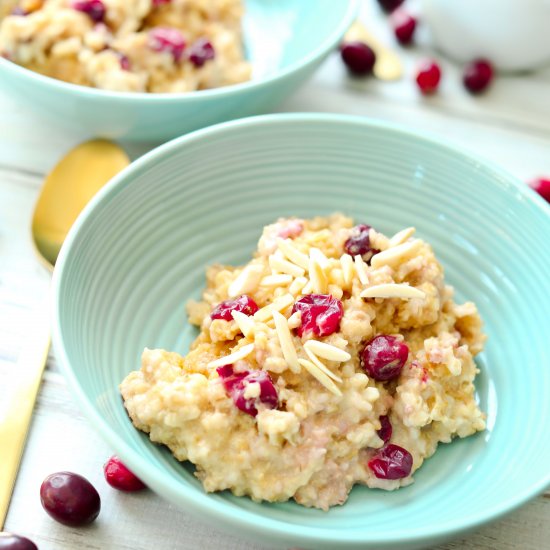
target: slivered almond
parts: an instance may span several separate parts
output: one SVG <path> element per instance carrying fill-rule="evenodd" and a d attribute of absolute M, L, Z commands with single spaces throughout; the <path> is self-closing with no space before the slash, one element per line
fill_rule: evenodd
<path fill-rule="evenodd" d="M 338 387 L 334 383 L 329 377 L 310 361 L 303 359 L 298 359 L 299 363 L 327 389 L 336 395 L 341 396 L 342 394 Z"/>
<path fill-rule="evenodd" d="M 311 259 L 312 258 L 320 265 L 323 270 L 327 268 L 329 264 L 329 260 L 328 259 L 325 255 L 320 249 L 313 247 L 311 247 L 309 253 L 309 258 Z"/>
<path fill-rule="evenodd" d="M 300 267 L 295 264 L 288 261 L 284 259 L 279 258 L 272 254 L 269 258 L 269 264 L 271 268 L 275 271 L 292 275 L 294 277 L 299 277 L 304 275 L 305 269 Z"/>
<path fill-rule="evenodd" d="M 313 292 L 320 294 L 324 294 L 327 292 L 328 282 L 327 276 L 322 268 L 315 258 L 310 256 L 309 265 L 309 277 Z"/>
<path fill-rule="evenodd" d="M 401 244 L 374 255 L 371 260 L 371 267 L 376 269 L 385 265 L 394 266 L 403 260 L 417 253 L 421 247 L 423 242 L 419 239 Z"/>
<path fill-rule="evenodd" d="M 276 274 L 272 275 L 269 275 L 262 278 L 260 282 L 260 286 L 269 286 L 273 287 L 282 286 L 292 283 L 293 279 L 293 276 L 289 274 Z"/>
<path fill-rule="evenodd" d="M 309 340 L 304 344 L 304 348 L 308 349 L 317 356 L 328 360 L 342 362 L 348 361 L 351 359 L 351 355 L 347 352 L 333 345 L 316 340 Z"/>
<path fill-rule="evenodd" d="M 234 310 L 230 313 L 244 336 L 247 337 L 251 335 L 254 329 L 254 322 L 252 318 L 239 311 Z"/>
<path fill-rule="evenodd" d="M 208 363 L 207 367 L 211 369 L 227 365 L 232 364 L 248 356 L 254 349 L 254 345 L 253 343 L 241 347 L 241 348 L 227 356 L 217 359 Z"/>
<path fill-rule="evenodd" d="M 288 324 L 287 319 L 280 313 L 274 310 L 273 315 L 273 319 L 275 323 L 275 327 L 277 334 L 280 343 L 284 358 L 292 371 L 296 373 L 300 371 L 297 354 L 292 340 L 292 336 Z"/>
<path fill-rule="evenodd" d="M 314 292 L 313 287 L 311 280 L 307 282 L 307 284 L 303 287 L 302 292 L 302 294 L 305 295 L 310 294 Z"/>
<path fill-rule="evenodd" d="M 257 288 L 262 277 L 264 269 L 262 265 L 254 264 L 250 264 L 244 268 L 234 281 L 228 286 L 228 297 L 235 297 L 240 295 L 254 292 Z"/>
<path fill-rule="evenodd" d="M 285 294 L 276 299 L 270 304 L 262 308 L 255 313 L 253 317 L 255 321 L 265 322 L 271 318 L 273 311 L 281 311 L 289 306 L 294 303 L 294 297 L 290 294 Z"/>
<path fill-rule="evenodd" d="M 301 292 L 308 282 L 307 278 L 305 277 L 298 277 L 294 279 L 294 280 L 291 284 L 288 289 L 289 293 L 295 296 Z"/>
<path fill-rule="evenodd" d="M 355 255 L 354 260 L 355 268 L 360 282 L 364 285 L 368 284 L 369 281 L 367 269 L 367 265 L 362 258 L 361 255 Z"/>
<path fill-rule="evenodd" d="M 308 269 L 309 264 L 309 260 L 308 256 L 299 250 L 295 247 L 290 239 L 286 239 L 279 242 L 278 245 L 279 249 L 284 255 L 288 260 L 301 267 L 304 269 Z"/>
<path fill-rule="evenodd" d="M 346 287 L 351 287 L 356 271 L 354 267 L 354 263 L 352 257 L 348 254 L 343 254 L 340 259 L 340 261 L 342 268 L 344 280 Z"/>
<path fill-rule="evenodd" d="M 342 379 L 335 374 L 323 363 L 320 360 L 310 349 L 304 347 L 304 350 L 312 363 L 317 367 L 329 377 L 336 381 L 341 383 Z"/>
<path fill-rule="evenodd" d="M 297 311 L 296 311 L 289 317 L 287 323 L 290 329 L 298 328 L 301 324 L 301 312 Z"/>
<path fill-rule="evenodd" d="M 405 242 L 415 233 L 416 229 L 413 227 L 408 227 L 398 232 L 393 236 L 389 240 L 389 246 L 392 247 L 399 245 Z"/>
<path fill-rule="evenodd" d="M 388 284 L 381 284 L 372 286 L 365 289 L 360 293 L 360 297 L 365 298 L 399 298 L 403 299 L 418 298 L 425 298 L 425 293 L 419 289 L 406 284 L 396 284 L 390 283 Z"/>

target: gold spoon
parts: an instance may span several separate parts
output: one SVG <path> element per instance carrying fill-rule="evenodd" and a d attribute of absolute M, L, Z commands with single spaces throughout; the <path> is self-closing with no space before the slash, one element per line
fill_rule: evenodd
<path fill-rule="evenodd" d="M 114 143 L 103 140 L 92 140 L 79 145 L 68 153 L 47 176 L 36 204 L 32 222 L 32 237 L 38 257 L 42 264 L 52 272 L 64 238 L 80 212 L 100 188 L 116 174 L 129 164 L 130 160 L 124 151 Z M 48 308 L 44 306 L 42 315 L 35 315 L 33 331 L 18 359 L 15 388 L 10 394 L 10 400 L 0 407 L 0 447 L 1 451 L 0 468 L 0 532 L 2 529 L 9 505 L 42 375 L 47 359 L 50 343 L 48 316 Z"/>

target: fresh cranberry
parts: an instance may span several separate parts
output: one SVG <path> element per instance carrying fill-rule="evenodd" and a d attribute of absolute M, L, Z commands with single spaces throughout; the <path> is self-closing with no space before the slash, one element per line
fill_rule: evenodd
<path fill-rule="evenodd" d="M 0 550 L 38 550 L 37 546 L 33 542 L 26 538 L 21 536 L 10 533 L 4 532 L 0 532 Z"/>
<path fill-rule="evenodd" d="M 537 178 L 529 183 L 529 186 L 539 194 L 543 198 L 550 203 L 550 179 L 546 178 Z"/>
<path fill-rule="evenodd" d="M 400 6 L 404 1 L 405 0 L 378 0 L 378 2 L 381 7 L 386 13 L 390 13 Z"/>
<path fill-rule="evenodd" d="M 131 64 L 130 60 L 127 56 L 123 54 L 119 54 L 119 60 L 120 68 L 125 71 L 130 71 L 131 69 Z"/>
<path fill-rule="evenodd" d="M 410 44 L 412 41 L 417 22 L 415 18 L 404 10 L 396 10 L 390 17 L 390 19 L 396 38 L 400 44 L 405 45 Z"/>
<path fill-rule="evenodd" d="M 270 410 L 278 407 L 278 396 L 277 391 L 268 373 L 264 371 L 249 371 L 238 373 L 234 373 L 231 365 L 227 365 L 216 369 L 223 382 L 225 388 L 231 397 L 236 407 L 243 412 L 254 417 L 259 413 L 257 407 L 261 404 L 265 405 Z M 246 390 L 247 386 L 254 383 L 259 384 L 260 392 L 258 397 L 245 397 Z"/>
<path fill-rule="evenodd" d="M 301 314 L 301 324 L 296 330 L 300 337 L 307 332 L 312 332 L 319 337 L 327 336 L 337 331 L 343 314 L 343 309 L 342 302 L 330 295 L 316 294 L 310 294 L 302 297 L 296 301 L 292 309 L 292 313 L 299 311 Z"/>
<path fill-rule="evenodd" d="M 381 424 L 381 428 L 377 432 L 378 436 L 382 439 L 385 444 L 391 439 L 393 429 L 388 415 L 384 415 L 379 418 Z"/>
<path fill-rule="evenodd" d="M 222 319 L 226 321 L 230 321 L 233 319 L 231 313 L 235 311 L 241 312 L 248 316 L 254 315 L 259 309 L 255 301 L 247 295 L 242 295 L 234 299 L 223 301 L 214 308 L 211 314 L 211 319 Z"/>
<path fill-rule="evenodd" d="M 122 463 L 118 456 L 113 456 L 104 464 L 104 473 L 107 483 L 116 489 L 127 492 L 134 492 L 146 488 L 145 484 L 132 472 Z"/>
<path fill-rule="evenodd" d="M 405 449 L 399 446 L 392 444 L 388 444 L 379 451 L 367 464 L 377 478 L 392 480 L 401 479 L 407 477 L 410 473 L 412 469 L 413 461 L 412 455 Z"/>
<path fill-rule="evenodd" d="M 366 345 L 361 354 L 361 363 L 367 374 L 374 379 L 378 381 L 387 381 L 398 377 L 408 357 L 409 350 L 407 345 L 395 337 L 387 335 L 378 335 L 370 340 Z"/>
<path fill-rule="evenodd" d="M 206 62 L 215 58 L 215 50 L 211 42 L 204 38 L 200 38 L 194 42 L 190 48 L 189 55 L 189 60 L 197 67 L 202 67 Z"/>
<path fill-rule="evenodd" d="M 22 7 L 18 6 L 16 6 L 11 10 L 10 15 L 15 16 L 24 16 L 28 15 L 28 12 L 23 9 Z M 0 547 L 1 549 L 1 545 Z"/>
<path fill-rule="evenodd" d="M 73 0 L 72 5 L 73 9 L 86 13 L 93 21 L 98 22 L 103 21 L 106 13 L 106 9 L 104 4 L 103 4 L 102 0 Z"/>
<path fill-rule="evenodd" d="M 376 56 L 374 51 L 366 43 L 359 41 L 349 41 L 341 44 L 340 51 L 341 57 L 348 70 L 353 74 L 359 76 L 365 76 L 371 73 L 376 61 Z"/>
<path fill-rule="evenodd" d="M 426 95 L 434 93 L 437 89 L 441 78 L 441 70 L 438 64 L 432 60 L 423 60 L 417 69 L 416 81 L 421 92 Z"/>
<path fill-rule="evenodd" d="M 465 66 L 463 74 L 463 83 L 468 91 L 474 94 L 480 93 L 486 89 L 490 84 L 493 78 L 494 73 L 492 64 L 488 60 L 482 59 L 476 59 Z"/>
<path fill-rule="evenodd" d="M 370 262 L 372 256 L 380 251 L 371 247 L 369 233 L 370 226 L 365 224 L 360 224 L 351 229 L 349 238 L 344 242 L 344 251 L 352 256 L 361 255 L 366 262 Z"/>
<path fill-rule="evenodd" d="M 152 50 L 160 52 L 167 52 L 171 54 L 177 63 L 181 58 L 186 45 L 184 38 L 180 31 L 174 28 L 168 27 L 156 27 L 149 31 L 148 38 L 148 45 Z"/>
<path fill-rule="evenodd" d="M 40 489 L 40 496 L 42 505 L 48 514 L 57 521 L 68 526 L 80 526 L 90 523 L 95 520 L 100 511 L 100 498 L 98 493 L 91 483 L 83 477 L 71 472 L 64 471 L 49 475 L 43 482 Z"/>

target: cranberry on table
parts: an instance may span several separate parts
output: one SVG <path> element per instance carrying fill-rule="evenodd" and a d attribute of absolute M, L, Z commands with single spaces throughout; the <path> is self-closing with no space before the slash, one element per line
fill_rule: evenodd
<path fill-rule="evenodd" d="M 364 261 L 369 262 L 373 255 L 379 252 L 379 250 L 372 248 L 370 244 L 369 229 L 370 231 L 371 226 L 364 224 L 360 224 L 351 229 L 349 238 L 344 242 L 344 251 L 351 256 L 361 255 Z"/>
<path fill-rule="evenodd" d="M 361 41 L 350 41 L 341 43 L 340 50 L 341 58 L 348 69 L 351 73 L 357 76 L 364 76 L 369 75 L 372 71 L 376 61 L 376 56 L 374 51 L 365 43 Z"/>
<path fill-rule="evenodd" d="M 132 472 L 128 469 L 118 456 L 114 455 L 104 464 L 104 473 L 107 483 L 114 488 L 126 492 L 132 492 L 139 491 L 146 488 L 145 484 Z"/>
<path fill-rule="evenodd" d="M 75 0 L 71 3 L 74 10 L 80 11 L 87 14 L 93 21 L 97 22 L 101 22 L 105 19 L 106 10 L 105 6 L 101 0 Z"/>
<path fill-rule="evenodd" d="M 413 461 L 412 455 L 405 449 L 397 445 L 389 444 L 384 447 L 368 462 L 368 466 L 377 478 L 391 480 L 401 479 L 410 475 L 412 469 Z"/>
<path fill-rule="evenodd" d="M 242 295 L 236 298 L 224 301 L 216 306 L 211 313 L 211 320 L 222 319 L 226 321 L 234 320 L 231 314 L 234 311 L 243 313 L 248 316 L 254 315 L 258 310 L 259 308 L 255 301 L 247 295 Z"/>
<path fill-rule="evenodd" d="M 296 301 L 292 309 L 292 313 L 299 311 L 301 314 L 301 324 L 296 330 L 300 338 L 304 333 L 311 332 L 318 336 L 327 336 L 337 331 L 339 327 L 339 323 L 343 316 L 343 306 L 341 301 L 330 295 L 318 294 L 310 294 L 302 297 Z"/>
<path fill-rule="evenodd" d="M 550 178 L 537 178 L 529 183 L 529 186 L 535 191 L 543 198 L 550 203 Z"/>
<path fill-rule="evenodd" d="M 483 92 L 490 84 L 493 78 L 494 72 L 492 64 L 487 59 L 476 59 L 465 66 L 463 74 L 463 83 L 467 90 L 472 93 L 475 94 Z"/>
<path fill-rule="evenodd" d="M 381 7 L 386 13 L 390 13 L 400 6 L 404 1 L 405 0 L 378 0 L 378 2 Z"/>
<path fill-rule="evenodd" d="M 410 44 L 412 41 L 416 27 L 417 22 L 415 18 L 407 12 L 403 10 L 397 10 L 391 14 L 390 21 L 396 38 L 400 44 L 405 45 Z"/>
<path fill-rule="evenodd" d="M 369 341 L 361 353 L 361 363 L 368 376 L 378 381 L 388 381 L 398 377 L 408 357 L 409 350 L 407 345 L 393 336 L 385 335 L 378 335 Z"/>
<path fill-rule="evenodd" d="M 177 29 L 169 27 L 156 27 L 149 31 L 148 38 L 148 44 L 150 49 L 159 52 L 169 52 L 177 63 L 181 58 L 186 45 L 186 43 L 181 32 Z"/>
<path fill-rule="evenodd" d="M 40 495 L 42 506 L 51 517 L 62 524 L 70 526 L 80 526 L 88 524 L 95 520 L 99 514 L 101 505 L 99 494 L 93 486 L 86 478 L 71 472 L 64 471 L 49 475 L 43 482 L 40 489 Z"/>
<path fill-rule="evenodd" d="M 381 429 L 377 430 L 377 434 L 384 443 L 387 443 L 391 438 L 393 430 L 392 425 L 389 419 L 389 415 L 384 415 L 379 418 L 381 425 Z"/>
<path fill-rule="evenodd" d="M 426 95 L 434 93 L 437 89 L 439 85 L 441 77 L 441 70 L 437 62 L 433 60 L 423 60 L 417 68 L 416 81 L 421 92 Z"/>
<path fill-rule="evenodd" d="M 194 66 L 199 68 L 203 66 L 206 62 L 215 58 L 215 50 L 211 42 L 204 38 L 200 38 L 194 42 L 190 48 L 188 57 L 191 62 Z"/>
<path fill-rule="evenodd" d="M 4 532 L 0 532 L 0 550 L 38 550 L 37 546 L 31 541 L 28 538 L 10 533 Z"/>

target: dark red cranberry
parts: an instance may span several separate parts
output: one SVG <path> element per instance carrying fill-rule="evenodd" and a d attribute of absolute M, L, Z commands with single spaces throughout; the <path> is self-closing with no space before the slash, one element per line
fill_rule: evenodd
<path fill-rule="evenodd" d="M 127 56 L 123 54 L 119 54 L 119 58 L 120 68 L 125 71 L 130 71 L 131 69 L 131 64 L 130 60 Z"/>
<path fill-rule="evenodd" d="M 113 456 L 104 464 L 104 473 L 107 483 L 116 489 L 127 492 L 134 492 L 146 488 L 145 484 L 132 472 L 125 466 L 118 456 Z"/>
<path fill-rule="evenodd" d="M 231 365 L 227 365 L 216 369 L 223 382 L 225 389 L 231 397 L 236 407 L 243 412 L 254 417 L 258 414 L 258 407 L 262 404 L 269 409 L 274 409 L 278 407 L 278 396 L 277 391 L 268 373 L 264 371 L 249 371 L 238 373 L 234 373 Z M 260 392 L 259 397 L 245 397 L 246 387 L 253 383 L 259 384 Z"/>
<path fill-rule="evenodd" d="M 537 178 L 529 183 L 529 186 L 539 194 L 543 198 L 550 203 L 550 179 L 546 178 Z"/>
<path fill-rule="evenodd" d="M 381 424 L 381 428 L 377 432 L 378 436 L 382 439 L 385 444 L 391 439 L 393 429 L 388 415 L 384 415 L 379 418 Z"/>
<path fill-rule="evenodd" d="M 493 78 L 494 73 L 492 64 L 487 59 L 476 59 L 465 66 L 463 74 L 463 83 L 468 91 L 474 94 L 480 93 L 486 89 L 490 84 Z"/>
<path fill-rule="evenodd" d="M 391 24 L 393 28 L 396 38 L 400 44 L 405 45 L 410 44 L 412 41 L 417 22 L 415 18 L 404 10 L 396 10 L 390 17 Z"/>
<path fill-rule="evenodd" d="M 171 54 L 177 63 L 181 58 L 186 45 L 185 41 L 181 32 L 177 29 L 169 27 L 156 27 L 149 31 L 148 38 L 148 45 L 152 50 L 160 52 L 167 52 Z"/>
<path fill-rule="evenodd" d="M 233 318 L 231 314 L 234 311 L 241 312 L 248 316 L 254 315 L 259 309 L 255 301 L 247 295 L 242 295 L 234 299 L 223 301 L 214 308 L 211 314 L 211 319 L 222 319 L 226 321 L 231 321 Z"/>
<path fill-rule="evenodd" d="M 194 42 L 190 48 L 189 53 L 189 60 L 197 67 L 202 67 L 206 62 L 215 58 L 215 50 L 211 42 L 204 38 L 200 38 Z"/>
<path fill-rule="evenodd" d="M 387 335 L 378 335 L 370 340 L 366 345 L 361 354 L 361 363 L 364 369 L 369 376 L 378 381 L 387 381 L 398 377 L 408 357 L 409 350 L 407 345 L 395 337 Z"/>
<path fill-rule="evenodd" d="M 38 550 L 37 546 L 33 542 L 26 538 L 21 536 L 10 533 L 4 532 L 0 532 L 0 550 Z"/>
<path fill-rule="evenodd" d="M 327 336 L 337 331 L 343 314 L 343 309 L 342 302 L 330 295 L 316 294 L 310 294 L 302 297 L 296 301 L 292 309 L 292 313 L 299 311 L 301 314 L 301 324 L 296 330 L 300 337 L 307 332 L 312 332 L 319 337 Z"/>
<path fill-rule="evenodd" d="M 156 7 L 157 6 L 164 4 L 170 4 L 172 0 L 153 0 L 152 4 Z"/>
<path fill-rule="evenodd" d="M 87 14 L 94 22 L 101 22 L 105 19 L 106 10 L 105 6 L 101 0 L 73 0 L 72 5 L 73 9 L 80 11 Z"/>
<path fill-rule="evenodd" d="M 390 13 L 400 6 L 404 1 L 405 0 L 378 0 L 378 2 L 381 7 L 386 13 Z"/>
<path fill-rule="evenodd" d="M 437 89 L 441 78 L 441 70 L 438 64 L 432 60 L 423 60 L 417 70 L 416 81 L 421 92 L 426 95 L 434 93 Z"/>
<path fill-rule="evenodd" d="M 364 224 L 360 224 L 351 229 L 349 238 L 344 242 L 344 251 L 352 256 L 361 255 L 366 262 L 370 262 L 372 256 L 380 251 L 371 247 L 370 244 L 369 230 L 371 226 Z"/>
<path fill-rule="evenodd" d="M 349 72 L 357 76 L 365 76 L 371 74 L 376 61 L 376 56 L 374 51 L 366 43 L 359 41 L 349 41 L 341 44 L 340 51 L 341 57 Z"/>
<path fill-rule="evenodd" d="M 10 15 L 15 16 L 24 16 L 28 15 L 28 12 L 23 9 L 22 7 L 18 6 L 16 6 L 11 10 Z M 0 547 L 1 549 L 1 545 Z"/>
<path fill-rule="evenodd" d="M 384 447 L 368 462 L 368 466 L 377 478 L 392 480 L 401 479 L 407 477 L 410 473 L 412 469 L 413 461 L 412 455 L 405 449 L 399 446 L 393 444 L 389 444 Z"/>
<path fill-rule="evenodd" d="M 65 471 L 49 475 L 43 482 L 40 489 L 40 495 L 42 506 L 51 517 L 62 524 L 70 526 L 80 526 L 90 523 L 95 520 L 100 511 L 100 498 L 98 493 L 91 483 L 83 477 L 74 473 Z"/>

